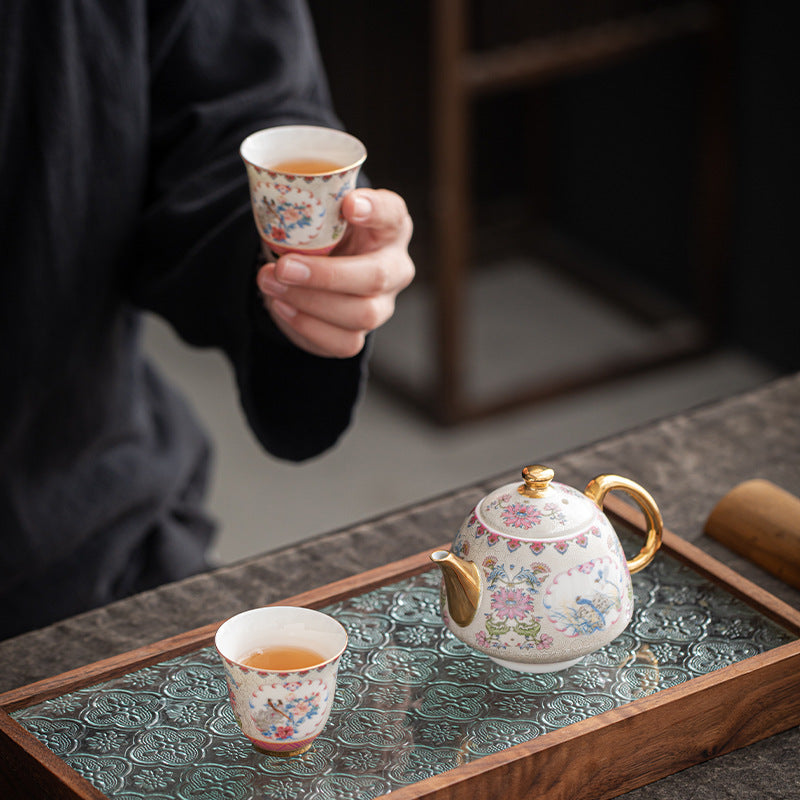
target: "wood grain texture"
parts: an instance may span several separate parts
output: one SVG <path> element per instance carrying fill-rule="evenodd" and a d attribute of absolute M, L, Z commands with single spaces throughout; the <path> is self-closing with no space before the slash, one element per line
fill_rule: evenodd
<path fill-rule="evenodd" d="M 662 544 L 662 549 L 706 578 L 745 602 L 772 620 L 784 626 L 794 634 L 800 636 L 800 611 L 779 599 L 756 584 L 714 558 L 695 545 L 665 529 Z M 604 508 L 612 520 L 617 519 L 629 526 L 640 535 L 644 535 L 644 517 L 639 510 L 615 497 L 608 497 Z"/>
<path fill-rule="evenodd" d="M 463 72 L 464 80 L 472 92 L 476 94 L 534 84 L 563 76 L 583 73 L 626 59 L 673 40 L 707 33 L 712 25 L 711 11 L 703 4 L 690 2 L 641 14 L 608 20 L 605 25 L 594 27 L 580 27 L 575 30 L 527 40 L 517 45 L 508 45 L 498 50 L 470 54 L 465 60 Z"/>
<path fill-rule="evenodd" d="M 724 495 L 711 512 L 705 526 L 705 533 L 792 586 L 800 590 L 800 499 L 768 480 L 754 479 L 741 483 Z"/>
<path fill-rule="evenodd" d="M 4 712 L 0 712 L 0 797 L 4 800 L 35 800 L 40 797 L 49 800 L 103 800 L 105 795 L 80 776 L 26 730 Z"/>

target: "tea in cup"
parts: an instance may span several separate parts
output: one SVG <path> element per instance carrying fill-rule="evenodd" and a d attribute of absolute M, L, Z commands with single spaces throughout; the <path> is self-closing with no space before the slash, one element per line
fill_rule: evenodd
<path fill-rule="evenodd" d="M 333 703 L 339 663 L 347 644 L 347 632 L 336 620 L 321 612 L 306 608 L 286 606 L 271 606 L 242 612 L 223 623 L 216 633 L 215 644 L 223 662 L 233 713 L 243 732 L 257 748 L 275 755 L 290 756 L 305 752 L 326 725 Z"/>
<path fill-rule="evenodd" d="M 346 228 L 346 222 L 340 210 L 344 196 L 355 187 L 360 168 L 366 158 L 366 148 L 356 137 L 335 129 L 304 125 L 288 125 L 261 130 L 250 135 L 241 143 L 240 154 L 245 164 L 249 181 L 253 214 L 259 235 L 266 246 L 277 255 L 294 252 L 316 255 L 329 253 L 340 240 Z"/>

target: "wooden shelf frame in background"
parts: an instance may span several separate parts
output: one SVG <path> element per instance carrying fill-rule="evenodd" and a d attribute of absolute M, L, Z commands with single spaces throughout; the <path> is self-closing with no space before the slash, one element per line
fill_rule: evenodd
<path fill-rule="evenodd" d="M 472 52 L 468 40 L 469 0 L 434 0 L 432 13 L 433 83 L 431 110 L 433 179 L 432 196 L 434 222 L 432 231 L 434 362 L 434 386 L 414 389 L 387 369 L 376 368 L 377 378 L 442 424 L 454 424 L 486 416 L 704 352 L 719 340 L 722 318 L 722 294 L 730 202 L 729 13 L 725 2 L 683 2 L 566 31 L 483 52 Z M 653 48 L 688 37 L 701 38 L 705 49 L 699 167 L 693 213 L 697 228 L 692 235 L 692 316 L 687 335 L 675 339 L 668 325 L 662 338 L 646 355 L 624 357 L 548 381 L 532 382 L 529 387 L 485 402 L 470 400 L 465 389 L 467 298 L 472 242 L 471 159 L 472 155 L 471 108 L 476 98 L 524 86 L 539 85 L 636 57 Z M 532 255 L 576 273 L 596 274 L 603 269 L 587 262 L 586 254 L 571 250 L 545 231 L 537 239 Z M 611 299 L 625 303 L 625 286 L 611 280 L 604 286 Z"/>

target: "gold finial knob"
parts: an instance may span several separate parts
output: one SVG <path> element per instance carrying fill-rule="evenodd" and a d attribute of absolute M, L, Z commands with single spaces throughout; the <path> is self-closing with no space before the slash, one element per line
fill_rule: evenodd
<path fill-rule="evenodd" d="M 518 487 L 519 493 L 528 497 L 542 497 L 554 476 L 554 472 L 551 468 L 540 465 L 531 465 L 523 468 L 522 473 L 524 483 Z"/>

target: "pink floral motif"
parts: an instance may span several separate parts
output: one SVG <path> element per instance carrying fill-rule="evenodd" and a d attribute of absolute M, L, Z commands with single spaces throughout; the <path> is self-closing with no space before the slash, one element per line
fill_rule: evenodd
<path fill-rule="evenodd" d="M 475 637 L 476 641 L 479 645 L 487 648 L 490 644 L 489 640 L 485 631 L 482 630 L 477 632 Z"/>
<path fill-rule="evenodd" d="M 315 707 L 309 702 L 308 698 L 306 698 L 296 702 L 294 706 L 294 711 L 296 714 L 301 716 L 306 714 L 311 711 Z"/>
<path fill-rule="evenodd" d="M 498 542 L 500 538 L 499 534 L 495 533 L 489 533 L 487 537 L 487 541 L 490 546 L 494 545 Z"/>
<path fill-rule="evenodd" d="M 536 645 L 537 649 L 542 650 L 548 649 L 552 646 L 553 642 L 553 637 L 548 634 L 542 634 L 538 640 Z"/>
<path fill-rule="evenodd" d="M 291 737 L 295 734 L 294 727 L 288 726 L 280 726 L 275 729 L 275 737 L 278 739 L 287 739 Z"/>
<path fill-rule="evenodd" d="M 521 543 L 518 539 L 512 539 L 507 540 L 507 546 L 510 552 L 514 551 L 520 547 Z"/>
<path fill-rule="evenodd" d="M 496 613 L 499 618 L 509 620 L 513 619 L 518 620 L 524 619 L 532 610 L 532 604 L 531 600 L 523 591 L 516 589 L 501 589 L 491 595 L 491 609 Z"/>
<path fill-rule="evenodd" d="M 532 506 L 521 503 L 513 503 L 502 510 L 501 517 L 504 523 L 511 527 L 529 529 L 540 522 L 542 518 L 540 512 Z"/>
<path fill-rule="evenodd" d="M 529 545 L 530 550 L 536 555 L 539 555 L 545 548 L 544 542 L 531 542 Z"/>
<path fill-rule="evenodd" d="M 287 235 L 286 231 L 282 228 L 273 224 L 269 229 L 268 236 L 271 240 L 278 242 L 284 241 L 287 239 Z"/>
<path fill-rule="evenodd" d="M 560 540 L 555 543 L 554 547 L 557 551 L 562 554 L 566 552 L 569 546 L 569 542 L 565 540 Z"/>
<path fill-rule="evenodd" d="M 469 554 L 470 546 L 469 542 L 465 539 L 456 538 L 457 539 L 453 546 L 452 551 L 455 555 L 461 558 L 465 558 Z"/>

